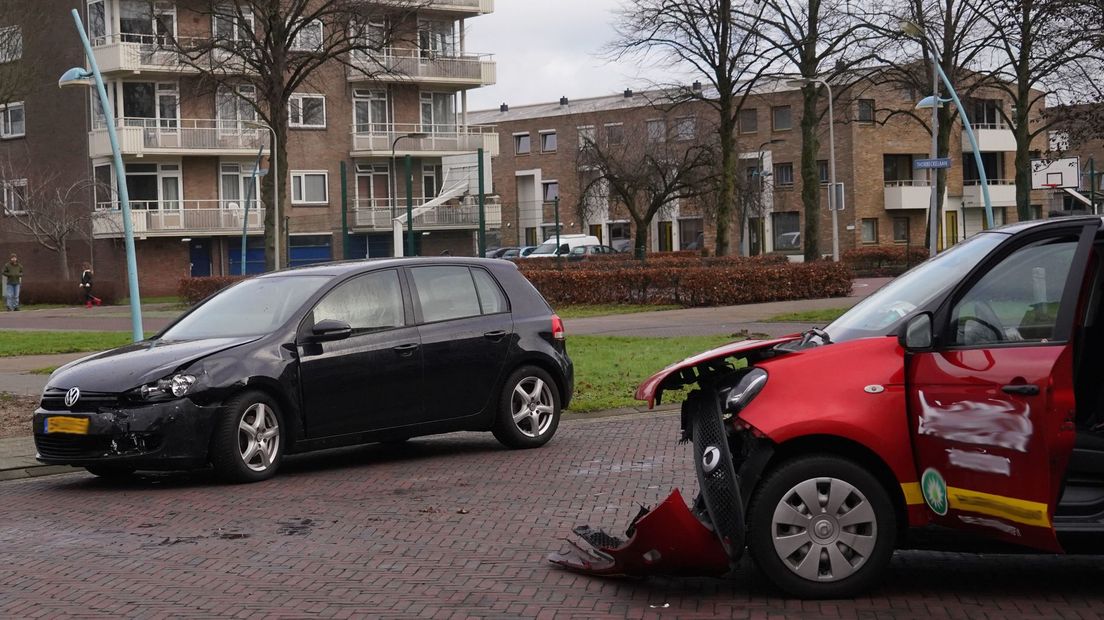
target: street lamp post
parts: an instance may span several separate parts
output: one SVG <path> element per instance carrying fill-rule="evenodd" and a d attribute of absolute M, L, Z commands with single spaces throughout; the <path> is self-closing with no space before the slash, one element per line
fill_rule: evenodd
<path fill-rule="evenodd" d="M 272 143 L 270 151 L 272 158 L 272 170 L 274 185 L 273 205 L 275 228 L 275 253 L 274 266 L 275 270 L 280 270 L 280 254 L 281 240 L 279 188 L 280 187 L 278 173 L 278 146 L 277 135 L 274 129 L 266 123 L 256 120 L 251 121 L 244 121 L 243 125 L 266 129 L 271 133 Z M 246 240 L 243 237 L 243 249 Z M 244 257 L 243 259 L 243 274 L 244 272 Z"/>
<path fill-rule="evenodd" d="M 757 158 L 757 173 L 758 185 L 757 200 L 760 211 L 762 214 L 763 202 L 763 195 L 765 188 L 763 180 L 766 176 L 763 169 L 764 165 L 764 148 L 769 145 L 783 143 L 785 139 L 775 138 L 763 142 L 758 147 L 756 152 Z M 761 223 L 760 236 L 760 244 L 761 248 L 765 241 L 765 228 Z M 747 255 L 751 255 L 750 241 L 747 244 Z M 750 237 L 750 218 L 746 218 L 749 219 L 748 226 L 748 233 L 745 238 Z"/>
<path fill-rule="evenodd" d="M 842 192 L 838 192 L 836 172 L 836 163 L 834 133 L 834 121 L 833 98 L 830 84 L 822 78 L 803 78 L 790 81 L 791 85 L 821 84 L 826 88 L 828 97 L 829 133 L 829 149 L 830 153 L 829 164 L 829 178 L 830 187 L 828 203 L 831 214 L 833 261 L 837 262 L 840 260 L 839 251 L 838 219 L 838 211 L 842 204 Z"/>
<path fill-rule="evenodd" d="M 133 227 L 125 170 L 115 128 L 115 120 L 102 77 L 83 24 L 77 9 L 73 9 L 71 13 L 82 42 L 90 70 L 79 67 L 69 69 L 59 80 L 59 87 L 78 86 L 87 87 L 94 84 L 104 115 L 112 151 L 123 223 L 132 329 L 132 339 L 136 342 L 144 339 L 134 240 Z"/>
<path fill-rule="evenodd" d="M 425 138 L 428 134 L 421 132 L 413 132 L 396 136 L 391 143 L 391 173 L 389 177 L 391 198 L 391 215 L 393 222 L 395 218 L 396 183 L 395 179 L 397 163 L 396 156 L 396 147 L 398 142 L 406 138 L 415 139 Z M 406 199 L 407 205 L 407 241 L 410 251 L 413 251 L 413 222 L 412 173 L 410 169 L 410 155 L 406 157 L 407 193 Z M 401 236 L 394 240 L 401 244 Z M 405 251 L 401 255 L 406 256 Z M 396 229 L 395 234 L 399 234 Z M 395 255 L 399 255 L 396 250 Z"/>

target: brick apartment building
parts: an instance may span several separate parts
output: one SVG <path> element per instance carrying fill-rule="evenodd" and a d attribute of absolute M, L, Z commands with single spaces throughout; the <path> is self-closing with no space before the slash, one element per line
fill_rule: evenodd
<path fill-rule="evenodd" d="M 555 231 L 549 202 L 559 195 L 563 233 L 588 232 L 621 249 L 632 239 L 632 224 L 616 204 L 597 210 L 589 206 L 596 198 L 578 196 L 579 181 L 587 172 L 579 168 L 578 149 L 587 136 L 601 140 L 616 139 L 634 126 L 658 139 L 691 140 L 687 132 L 711 131 L 716 113 L 700 101 L 671 106 L 661 92 L 626 92 L 613 96 L 521 106 L 502 105 L 499 109 L 471 113 L 472 123 L 496 126 L 501 144 L 494 165 L 494 188 L 502 203 L 502 245 L 529 245 L 543 240 Z M 898 111 L 912 110 L 923 94 L 858 77 L 845 89 L 838 83 L 835 116 L 837 181 L 845 184 L 845 210 L 839 214 L 840 251 L 866 245 L 893 244 L 923 245 L 931 190 L 927 170 L 914 170 L 913 161 L 929 157 L 931 139 L 926 127 Z M 801 92 L 781 79 L 760 85 L 744 106 L 738 122 L 739 174 L 744 175 L 743 191 L 759 194 L 746 220 L 731 225 L 743 230 L 741 253 L 783 252 L 797 260 L 802 251 L 803 216 L 801 201 Z M 996 225 L 1015 221 L 1014 136 L 996 110 L 1012 105 L 996 94 L 970 99 L 967 112 L 975 128 L 987 175 Z M 944 247 L 983 229 L 984 216 L 977 169 L 970 147 L 959 126 L 951 141 L 951 158 L 940 235 Z M 649 232 L 649 250 L 699 249 L 701 241 L 712 250 L 715 226 L 694 204 L 677 204 L 660 213 Z M 819 246 L 823 254 L 831 253 L 831 218 L 827 206 L 829 176 L 827 115 L 820 124 L 820 151 L 817 158 L 822 202 Z M 1035 213 L 1040 217 L 1061 201 L 1060 192 L 1034 191 Z M 1042 138 L 1037 150 L 1046 150 L 1046 138 Z"/>
<path fill-rule="evenodd" d="M 22 131 L 0 134 L 0 155 L 27 164 L 3 174 L 5 210 L 17 213 L 26 179 L 95 180 L 96 189 L 87 199 L 95 242 L 92 252 L 74 235 L 70 250 L 73 264 L 90 255 L 95 258 L 98 276 L 123 284 L 122 227 L 104 115 L 97 100 L 82 89 L 56 89 L 56 81 L 66 68 L 86 64 L 69 12 L 74 7 L 82 13 L 107 89 L 123 155 L 132 210 L 141 290 L 145 296 L 175 294 L 179 277 L 241 273 L 241 231 L 247 231 L 246 272 L 264 271 L 263 214 L 253 173 L 259 150 L 269 153 L 269 129 L 255 124 L 256 113 L 229 93 L 205 87 L 198 74 L 158 42 L 167 31 L 181 41 L 212 36 L 213 29 L 227 26 L 197 12 L 201 0 L 38 0 L 32 13 L 41 22 L 22 28 L 23 54 L 9 62 L 29 64 L 34 84 L 24 99 L 7 107 L 18 112 Z M 279 182 L 283 205 L 282 240 L 291 266 L 348 257 L 392 256 L 394 218 L 406 214 L 404 156 L 411 155 L 417 252 L 475 254 L 478 219 L 470 184 L 477 148 L 495 154 L 499 140 L 491 127 L 471 127 L 467 121 L 467 91 L 495 82 L 495 62 L 488 56 L 466 50 L 465 21 L 494 11 L 494 0 L 433 0 L 393 25 L 396 40 L 379 61 L 395 74 L 368 79 L 365 74 L 334 59 L 291 101 L 287 177 Z M 8 231 L 0 239 L 0 253 L 10 247 L 31 254 L 36 265 L 51 261 L 36 244 Z M 498 210 L 494 204 L 487 207 L 487 227 L 498 227 Z M 347 169 L 347 192 L 342 200 L 341 164 Z M 30 270 L 29 280 L 60 277 Z M 350 247 L 343 246 L 345 219 Z"/>

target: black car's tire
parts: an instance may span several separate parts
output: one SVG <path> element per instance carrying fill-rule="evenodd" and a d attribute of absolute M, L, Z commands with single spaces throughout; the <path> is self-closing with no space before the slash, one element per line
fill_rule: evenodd
<path fill-rule="evenodd" d="M 123 479 L 128 478 L 134 474 L 136 470 L 134 467 L 117 465 L 91 465 L 84 468 L 90 473 L 98 477 L 108 479 Z"/>
<path fill-rule="evenodd" d="M 770 580 L 781 589 L 797 597 L 822 599 L 850 597 L 871 587 L 880 579 L 894 551 L 897 533 L 896 515 L 887 491 L 874 476 L 853 462 L 832 455 L 802 457 L 786 462 L 769 473 L 757 488 L 748 511 L 748 547 L 755 562 Z"/>
<path fill-rule="evenodd" d="M 556 431 L 561 414 L 559 387 L 547 371 L 535 366 L 521 366 L 506 379 L 498 404 L 498 412 L 492 429 L 494 436 L 507 447 L 518 449 L 541 447 L 550 440 Z"/>
<path fill-rule="evenodd" d="M 282 461 L 285 436 L 283 420 L 279 408 L 273 399 L 266 394 L 252 390 L 239 393 L 225 402 L 216 422 L 211 444 L 210 460 L 218 476 L 229 482 L 254 482 L 267 479 L 274 475 Z"/>

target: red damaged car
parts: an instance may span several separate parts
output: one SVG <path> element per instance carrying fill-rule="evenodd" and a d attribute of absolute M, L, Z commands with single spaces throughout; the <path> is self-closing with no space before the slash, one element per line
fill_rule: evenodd
<path fill-rule="evenodd" d="M 747 550 L 761 570 L 780 588 L 800 597 L 830 598 L 854 595 L 877 582 L 895 549 L 1018 550 L 1063 553 L 1099 552 L 1104 528 L 1104 235 L 1101 217 L 1078 217 L 1017 224 L 977 234 L 885 286 L 826 327 L 779 340 L 739 342 L 697 355 L 660 371 L 640 386 L 635 397 L 656 404 L 665 391 L 696 385 L 682 406 L 683 438 L 692 441 L 700 492 L 689 508 L 677 492 L 658 506 L 637 516 L 624 540 L 583 526 L 574 530 L 586 542 L 550 559 L 569 568 L 598 574 L 721 573 L 729 571 Z"/>

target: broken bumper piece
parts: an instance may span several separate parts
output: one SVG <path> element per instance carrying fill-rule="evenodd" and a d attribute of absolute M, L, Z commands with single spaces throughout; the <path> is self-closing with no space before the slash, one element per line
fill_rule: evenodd
<path fill-rule="evenodd" d="M 625 534 L 630 538 L 626 541 L 586 526 L 576 527 L 573 531 L 585 544 L 569 540 L 570 548 L 566 553 L 555 553 L 549 556 L 550 561 L 567 569 L 594 575 L 621 576 L 640 576 L 652 574 L 687 575 L 718 575 L 730 571 L 730 559 L 716 534 L 694 515 L 687 506 L 678 489 L 652 510 L 642 509 Z"/>

